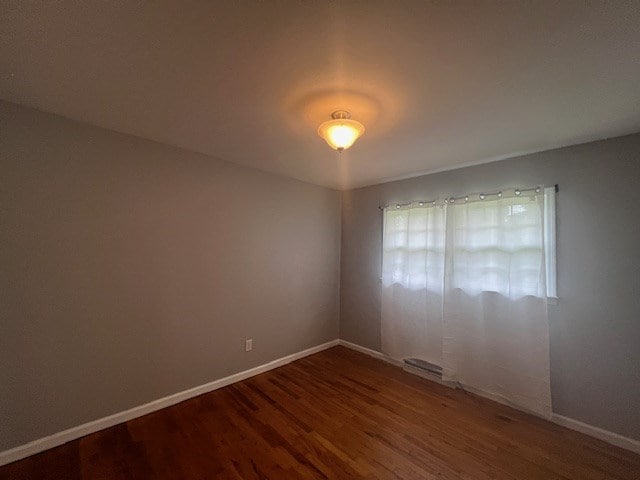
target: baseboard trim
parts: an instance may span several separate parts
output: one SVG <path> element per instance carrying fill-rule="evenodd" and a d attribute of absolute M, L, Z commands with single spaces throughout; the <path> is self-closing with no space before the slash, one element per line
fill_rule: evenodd
<path fill-rule="evenodd" d="M 554 423 L 560 425 L 606 442 L 638 454 L 640 454 L 640 441 L 594 426 L 585 423 L 565 416 L 553 413 L 551 420 Z"/>
<path fill-rule="evenodd" d="M 367 348 L 350 342 L 345 340 L 340 339 L 339 344 L 345 347 L 359 352 L 378 359 L 394 365 L 402 367 L 403 366 L 403 362 L 388 356 L 378 351 Z"/>
<path fill-rule="evenodd" d="M 582 422 L 559 414 L 553 413 L 550 419 L 545 418 L 553 423 L 604 441 L 612 445 L 640 454 L 640 441 L 597 427 Z M 339 340 L 340 345 L 403 368 L 403 362 L 392 358 L 380 352 L 343 340 Z M 498 396 L 465 386 L 464 389 L 472 393 L 488 399 L 534 415 L 536 414 L 518 407 L 505 400 Z M 425 375 L 419 375 L 422 377 L 432 381 L 440 382 Z M 415 372 L 405 369 L 411 373 Z"/>
<path fill-rule="evenodd" d="M 133 408 L 50 435 L 0 453 L 0 466 L 5 465 L 93 433 L 150 413 L 246 379 L 327 349 L 339 345 L 340 341 L 336 339 L 325 343 L 269 362 L 264 364 L 190 389 L 167 396 Z"/>

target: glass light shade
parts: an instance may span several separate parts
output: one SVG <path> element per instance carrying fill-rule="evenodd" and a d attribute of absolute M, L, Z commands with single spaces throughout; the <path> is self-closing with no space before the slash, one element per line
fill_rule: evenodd
<path fill-rule="evenodd" d="M 319 126 L 318 131 L 319 136 L 323 138 L 333 148 L 339 151 L 349 148 L 365 131 L 364 126 L 359 122 L 345 118 L 338 118 L 323 123 Z"/>

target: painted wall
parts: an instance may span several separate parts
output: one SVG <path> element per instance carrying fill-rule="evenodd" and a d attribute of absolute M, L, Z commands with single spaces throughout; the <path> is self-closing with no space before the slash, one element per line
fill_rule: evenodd
<path fill-rule="evenodd" d="M 640 246 L 640 134 L 628 136 L 529 155 L 503 161 L 418 177 L 344 192 L 341 261 L 341 338 L 375 350 L 380 350 L 380 284 L 382 215 L 377 206 L 449 195 L 460 195 L 470 192 L 493 191 L 497 188 L 543 184 L 559 184 L 560 191 L 557 198 L 559 305 L 549 307 L 550 321 L 551 375 L 554 412 L 636 439 L 640 438 Z"/>
<path fill-rule="evenodd" d="M 0 446 L 2 450 L 232 374 L 338 337 L 339 297 L 340 192 L 236 166 L 201 155 L 63 119 L 7 103 L 0 103 Z M 253 352 L 244 353 L 244 340 L 254 339 Z"/>

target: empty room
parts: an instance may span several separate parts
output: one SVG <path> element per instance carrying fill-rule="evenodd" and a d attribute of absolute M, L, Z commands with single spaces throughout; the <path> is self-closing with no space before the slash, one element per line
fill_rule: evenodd
<path fill-rule="evenodd" d="M 633 0 L 456 0 L 86 1 L 0 0 L 0 480 L 253 479 L 640 480 L 640 197 L 640 2 Z"/>

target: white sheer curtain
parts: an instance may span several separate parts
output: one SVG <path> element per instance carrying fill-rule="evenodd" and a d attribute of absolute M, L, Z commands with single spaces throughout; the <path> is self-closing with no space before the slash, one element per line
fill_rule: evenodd
<path fill-rule="evenodd" d="M 546 301 L 546 282 L 544 240 L 544 194 L 517 196 L 448 206 L 446 240 L 446 263 L 443 311 L 443 380 L 455 381 L 508 401 L 528 410 L 547 417 L 551 414 L 548 325 Z"/>
<path fill-rule="evenodd" d="M 394 358 L 419 358 L 438 365 L 442 365 L 442 304 L 445 249 L 445 211 L 443 207 L 428 207 L 417 205 L 387 211 L 384 216 L 382 294 L 382 316 L 381 335 L 383 352 Z"/>
<path fill-rule="evenodd" d="M 385 210 L 384 219 L 382 295 L 382 348 L 385 353 L 395 358 L 419 357 L 443 367 L 443 378 L 509 402 L 543 416 L 551 415 L 547 307 L 547 276 L 555 261 L 554 243 L 548 234 L 555 221 L 554 202 L 544 200 L 556 192 L 534 190 L 463 199 L 437 206 L 415 204 Z M 544 253 L 551 250 L 552 262 Z"/>

